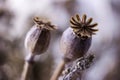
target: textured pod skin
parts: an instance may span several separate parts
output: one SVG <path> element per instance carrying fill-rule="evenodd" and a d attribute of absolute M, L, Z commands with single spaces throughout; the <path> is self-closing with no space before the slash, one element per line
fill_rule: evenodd
<path fill-rule="evenodd" d="M 90 47 L 92 39 L 92 37 L 91 37 L 84 39 L 80 37 L 79 37 L 74 33 L 72 28 L 68 28 L 68 29 L 64 31 L 62 36 L 60 44 L 61 44 L 60 47 L 61 45 L 61 49 L 64 54 L 64 58 L 67 60 L 71 60 L 69 61 L 74 60 L 78 58 L 81 57 L 87 52 Z"/>
<path fill-rule="evenodd" d="M 44 28 L 39 27 L 36 25 L 34 25 L 27 34 L 26 36 L 25 43 L 25 48 L 30 52 L 34 54 L 40 54 L 46 51 L 48 47 L 50 40 L 50 35 L 51 37 L 50 32 L 50 31 Z"/>

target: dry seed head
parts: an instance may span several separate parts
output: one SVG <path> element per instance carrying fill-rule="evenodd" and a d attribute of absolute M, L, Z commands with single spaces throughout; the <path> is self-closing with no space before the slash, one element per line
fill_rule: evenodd
<path fill-rule="evenodd" d="M 80 17 L 77 13 L 75 16 L 70 19 L 70 21 L 71 27 L 76 35 L 80 37 L 90 37 L 95 34 L 96 31 L 98 31 L 98 29 L 95 29 L 93 28 L 97 26 L 97 23 L 95 23 L 91 24 L 91 23 L 93 19 L 91 18 L 90 17 L 87 21 L 87 17 L 85 13 L 82 17 L 81 19 Z"/>
<path fill-rule="evenodd" d="M 35 24 L 28 32 L 25 39 L 25 46 L 28 51 L 33 54 L 40 54 L 46 51 L 49 45 L 50 40 L 51 36 L 50 34 L 50 30 L 53 30 L 57 28 L 53 25 L 52 26 L 50 22 L 44 22 L 37 17 L 35 17 L 34 20 Z"/>

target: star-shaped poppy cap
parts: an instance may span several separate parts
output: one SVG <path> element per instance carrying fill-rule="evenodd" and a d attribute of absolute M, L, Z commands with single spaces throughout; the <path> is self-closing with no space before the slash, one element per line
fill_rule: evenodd
<path fill-rule="evenodd" d="M 95 34 L 96 30 L 97 31 L 99 30 L 94 28 L 97 26 L 97 23 L 92 23 L 91 25 L 91 23 L 93 19 L 91 18 L 87 19 L 87 17 L 85 13 L 82 17 L 81 19 L 80 17 L 77 13 L 75 16 L 71 17 L 70 21 L 71 27 L 76 35 L 80 37 L 90 37 Z"/>

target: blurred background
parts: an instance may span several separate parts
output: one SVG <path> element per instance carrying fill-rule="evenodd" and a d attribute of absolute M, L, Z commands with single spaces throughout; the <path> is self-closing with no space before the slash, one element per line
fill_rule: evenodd
<path fill-rule="evenodd" d="M 24 47 L 24 41 L 26 34 L 28 31 L 34 24 L 32 19 L 36 16 L 50 20 L 52 23 L 58 27 L 58 30 L 54 31 L 52 31 L 52 35 L 51 42 L 49 48 L 46 53 L 40 56 L 36 56 L 35 61 L 37 62 L 36 63 L 33 70 L 33 80 L 49 80 L 52 74 L 56 67 L 60 62 L 62 58 L 63 54 L 61 53 L 59 44 L 61 36 L 64 30 L 70 27 L 69 21 L 71 17 L 77 13 L 81 15 L 81 16 L 86 13 L 88 17 L 93 17 L 93 22 L 97 22 L 99 31 L 97 33 L 93 38 L 92 45 L 88 53 L 93 53 L 96 55 L 96 59 L 94 65 L 92 65 L 89 69 L 84 72 L 83 76 L 83 80 L 120 80 L 120 75 L 119 77 L 120 71 L 120 36 L 119 38 L 120 32 L 120 4 L 120 0 L 68 0 L 0 0 L 0 80 L 18 80 L 20 79 L 23 68 L 25 56 L 28 54 Z"/>

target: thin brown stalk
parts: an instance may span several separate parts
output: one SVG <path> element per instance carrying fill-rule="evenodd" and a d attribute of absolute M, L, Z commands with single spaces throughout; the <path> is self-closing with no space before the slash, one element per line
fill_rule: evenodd
<path fill-rule="evenodd" d="M 22 74 L 21 79 L 22 80 L 30 80 L 32 72 L 32 69 L 34 65 L 33 61 L 34 55 L 30 55 L 29 59 L 25 61 L 25 62 Z"/>
<path fill-rule="evenodd" d="M 52 80 L 58 80 L 58 79 L 61 74 L 63 70 L 65 65 L 65 61 L 63 60 L 58 66 L 54 72 L 51 78 L 49 79 Z"/>
<path fill-rule="evenodd" d="M 32 71 L 32 65 L 27 62 L 25 62 L 24 69 L 22 75 L 21 80 L 30 80 L 30 76 Z"/>

